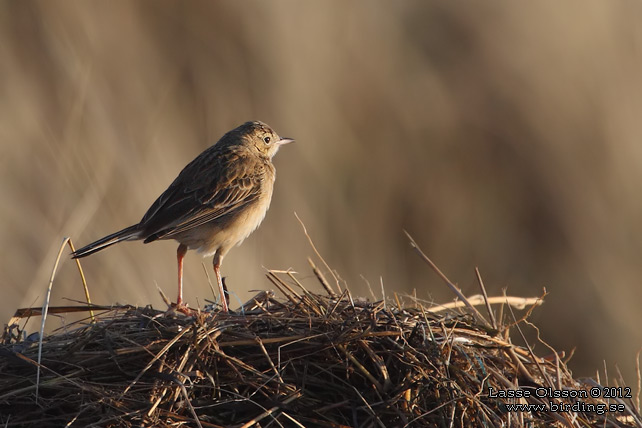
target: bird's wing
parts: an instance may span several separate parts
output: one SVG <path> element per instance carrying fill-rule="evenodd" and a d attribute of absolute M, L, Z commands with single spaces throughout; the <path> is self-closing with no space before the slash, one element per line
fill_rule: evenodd
<path fill-rule="evenodd" d="M 145 243 L 161 238 L 167 238 L 217 219 L 257 200 L 261 193 L 265 167 L 262 163 L 254 161 L 237 153 L 224 156 L 204 153 L 185 167 L 173 183 L 152 205 L 141 221 L 146 237 Z"/>

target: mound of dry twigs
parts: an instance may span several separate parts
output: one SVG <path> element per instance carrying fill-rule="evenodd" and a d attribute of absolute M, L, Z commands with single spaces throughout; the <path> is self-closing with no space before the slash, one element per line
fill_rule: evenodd
<path fill-rule="evenodd" d="M 0 352 L 0 425 L 4 427 L 25 426 L 52 427 L 72 426 L 237 427 L 321 426 L 336 427 L 469 427 L 583 426 L 608 427 L 641 426 L 638 414 L 630 398 L 591 397 L 591 388 L 600 387 L 594 380 L 575 380 L 553 350 L 548 358 L 535 355 L 531 348 L 513 345 L 510 335 L 524 322 L 500 325 L 493 318 L 486 322 L 475 309 L 439 311 L 415 301 L 408 304 L 364 301 L 352 298 L 347 290 L 337 294 L 325 285 L 328 293 L 323 295 L 307 292 L 291 272 L 271 273 L 267 275 L 287 298 L 277 301 L 270 292 L 259 295 L 234 313 L 224 314 L 213 310 L 196 313 L 192 316 L 172 315 L 150 308 L 118 307 L 94 307 L 96 318 L 77 322 L 43 338 L 39 378 L 37 383 L 38 341 L 27 340 L 16 327 L 6 327 Z M 510 405 L 546 405 L 542 408 L 510 409 Z M 530 392 L 530 397 L 505 398 L 509 393 Z M 568 397 L 554 397 L 553 391 L 567 391 Z M 573 397 L 587 391 L 588 398 Z"/>

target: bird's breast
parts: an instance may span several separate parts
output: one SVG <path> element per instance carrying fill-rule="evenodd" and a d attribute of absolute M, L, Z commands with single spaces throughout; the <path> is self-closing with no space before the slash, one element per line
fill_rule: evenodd
<path fill-rule="evenodd" d="M 184 232 L 175 239 L 193 249 L 206 256 L 212 255 L 217 252 L 223 256 L 233 247 L 242 243 L 262 222 L 270 205 L 273 189 L 274 175 L 266 181 L 260 195 L 256 200 L 241 208 L 232 214 L 213 222 L 207 223 Z"/>

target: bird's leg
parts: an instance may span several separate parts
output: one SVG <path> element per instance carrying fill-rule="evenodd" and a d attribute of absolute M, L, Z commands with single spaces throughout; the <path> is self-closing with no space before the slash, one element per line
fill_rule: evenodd
<path fill-rule="evenodd" d="M 220 272 L 221 258 L 218 252 L 217 252 L 213 260 L 213 268 L 216 276 L 220 294 L 221 300 L 222 311 L 226 313 L 229 312 L 227 300 L 224 289 Z"/>
<path fill-rule="evenodd" d="M 183 305 L 182 295 L 183 283 L 183 260 L 185 255 L 187 251 L 187 246 L 183 244 L 180 244 L 177 250 L 178 272 L 178 295 L 177 299 L 176 306 L 179 307 Z"/>

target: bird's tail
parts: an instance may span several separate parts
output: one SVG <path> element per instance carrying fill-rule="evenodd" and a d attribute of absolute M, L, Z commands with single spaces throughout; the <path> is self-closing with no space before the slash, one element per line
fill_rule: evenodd
<path fill-rule="evenodd" d="M 71 254 L 73 259 L 81 258 L 92 254 L 119 242 L 126 240 L 134 240 L 139 239 L 140 233 L 139 225 L 134 225 L 104 237 L 98 240 L 75 251 Z"/>

